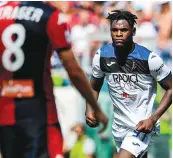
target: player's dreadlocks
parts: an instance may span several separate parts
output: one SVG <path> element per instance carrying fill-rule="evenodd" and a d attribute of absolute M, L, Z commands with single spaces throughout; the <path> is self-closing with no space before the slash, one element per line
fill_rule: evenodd
<path fill-rule="evenodd" d="M 137 16 L 128 11 L 118 10 L 114 10 L 110 11 L 114 13 L 111 14 L 109 13 L 108 17 L 106 18 L 110 20 L 110 24 L 112 24 L 113 21 L 116 20 L 124 19 L 127 20 L 127 21 L 132 28 L 133 28 L 135 23 L 136 23 L 136 19 L 138 19 Z"/>

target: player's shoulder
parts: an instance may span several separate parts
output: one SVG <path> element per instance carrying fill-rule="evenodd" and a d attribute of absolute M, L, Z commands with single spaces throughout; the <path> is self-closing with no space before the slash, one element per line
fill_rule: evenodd
<path fill-rule="evenodd" d="M 139 44 L 135 43 L 136 46 L 138 50 L 143 51 L 141 52 L 151 53 L 151 50 L 150 50 L 144 46 L 143 46 Z"/>
<path fill-rule="evenodd" d="M 159 55 L 154 52 L 151 52 L 149 56 L 148 62 L 151 69 L 152 68 L 155 70 L 159 69 L 159 68 L 164 66 L 163 60 L 159 57 Z"/>
<path fill-rule="evenodd" d="M 135 48 L 132 54 L 130 55 L 137 59 L 142 60 L 148 60 L 150 55 L 152 52 L 152 51 L 145 47 L 139 44 L 135 43 Z"/>
<path fill-rule="evenodd" d="M 105 44 L 101 47 L 100 48 L 100 56 L 103 57 L 110 57 L 114 56 L 114 48 L 112 43 L 107 43 L 109 44 Z"/>

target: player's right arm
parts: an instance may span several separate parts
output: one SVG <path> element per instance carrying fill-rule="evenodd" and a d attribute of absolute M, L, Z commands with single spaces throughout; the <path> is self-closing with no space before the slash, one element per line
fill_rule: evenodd
<path fill-rule="evenodd" d="M 101 88 L 103 84 L 104 79 L 104 75 L 100 67 L 100 48 L 95 54 L 93 59 L 92 70 L 92 76 L 90 82 L 90 84 L 91 86 L 96 100 L 98 100 L 99 95 Z M 95 112 L 94 110 L 89 103 L 86 102 L 86 120 L 87 124 L 91 127 L 95 127 L 99 124 L 95 117 Z"/>
<path fill-rule="evenodd" d="M 70 44 L 71 46 L 69 39 L 69 31 L 65 22 L 63 22 L 63 16 L 58 13 L 60 12 L 56 11 L 51 15 L 51 16 L 48 22 L 47 27 L 47 32 L 52 45 L 53 45 L 53 47 L 57 52 L 61 61 L 62 61 L 63 65 L 65 68 L 68 74 L 70 79 L 73 84 L 86 99 L 90 104 L 96 113 L 95 113 L 98 120 L 102 122 L 103 124 L 103 129 L 105 129 L 107 125 L 108 119 L 103 113 L 98 105 L 88 81 L 86 76 L 81 68 L 77 62 L 71 49 Z"/>

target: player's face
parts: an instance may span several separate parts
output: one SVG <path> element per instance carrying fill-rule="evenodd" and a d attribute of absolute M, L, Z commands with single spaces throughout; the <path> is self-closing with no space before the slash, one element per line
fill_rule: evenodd
<path fill-rule="evenodd" d="M 111 28 L 111 35 L 113 43 L 118 47 L 124 47 L 126 43 L 127 44 L 130 41 L 132 41 L 132 36 L 134 35 L 133 30 L 129 24 L 126 20 L 117 20 L 119 21 L 114 20 L 112 23 Z"/>

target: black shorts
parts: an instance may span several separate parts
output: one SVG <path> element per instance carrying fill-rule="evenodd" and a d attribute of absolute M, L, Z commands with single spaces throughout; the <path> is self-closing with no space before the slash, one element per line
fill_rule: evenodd
<path fill-rule="evenodd" d="M 23 99 L 16 102 L 16 121 L 15 125 L 4 126 L 0 126 L 0 143 L 1 151 L 3 158 L 55 158 L 57 154 L 62 155 L 62 137 L 60 127 L 58 123 L 53 125 L 47 125 L 46 112 L 46 106 L 43 100 L 36 98 L 38 99 Z"/>

